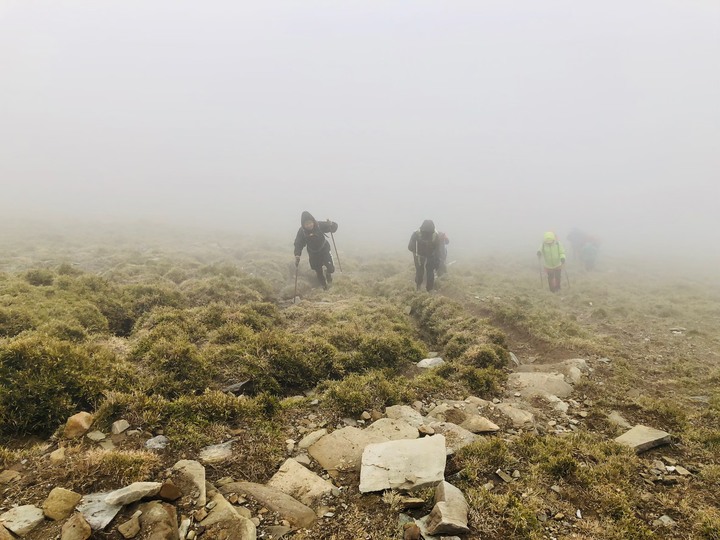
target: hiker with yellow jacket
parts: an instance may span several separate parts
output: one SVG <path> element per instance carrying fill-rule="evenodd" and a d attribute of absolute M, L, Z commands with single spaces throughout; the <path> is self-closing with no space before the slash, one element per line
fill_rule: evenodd
<path fill-rule="evenodd" d="M 546 232 L 540 248 L 537 252 L 538 260 L 542 259 L 548 280 L 549 288 L 551 292 L 558 292 L 561 288 L 562 269 L 566 259 L 566 257 L 564 249 L 553 232 Z"/>

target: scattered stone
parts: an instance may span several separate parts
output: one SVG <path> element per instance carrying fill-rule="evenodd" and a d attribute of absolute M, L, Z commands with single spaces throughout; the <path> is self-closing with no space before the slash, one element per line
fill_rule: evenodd
<path fill-rule="evenodd" d="M 63 433 L 66 438 L 75 438 L 83 436 L 84 434 L 88 432 L 93 421 L 93 415 L 87 412 L 80 412 L 68 418 Z"/>
<path fill-rule="evenodd" d="M 71 515 L 74 509 L 82 498 L 81 494 L 59 487 L 55 487 L 50 493 L 42 505 L 44 515 L 51 520 L 60 520 L 65 519 Z"/>
<path fill-rule="evenodd" d="M 331 483 L 326 481 L 291 458 L 286 460 L 280 468 L 271 479 L 267 482 L 267 486 L 287 494 L 304 504 L 311 507 L 317 505 L 323 497 L 331 494 L 334 487 Z"/>
<path fill-rule="evenodd" d="M 161 499 L 172 502 L 178 499 L 182 496 L 182 491 L 175 484 L 172 480 L 166 480 L 162 485 L 158 494 Z"/>
<path fill-rule="evenodd" d="M 205 507 L 202 507 L 194 512 L 193 514 L 193 518 L 196 522 L 200 522 L 204 520 L 208 515 L 208 512 Z"/>
<path fill-rule="evenodd" d="M 43 510 L 33 505 L 24 505 L 12 508 L 0 516 L 0 522 L 6 529 L 19 536 L 24 536 L 34 529 L 44 521 L 44 517 Z"/>
<path fill-rule="evenodd" d="M 561 489 L 559 486 L 555 485 L 552 485 L 550 489 L 554 492 L 558 494 L 561 494 Z"/>
<path fill-rule="evenodd" d="M 428 358 L 422 360 L 416 364 L 418 368 L 428 369 L 429 368 L 433 368 L 441 365 L 445 363 L 441 357 L 434 357 L 432 358 Z"/>
<path fill-rule="evenodd" d="M 199 459 L 202 462 L 210 464 L 220 463 L 232 457 L 232 441 L 227 441 L 229 442 L 204 447 L 204 448 L 200 450 Z"/>
<path fill-rule="evenodd" d="M 554 520 L 559 521 L 563 520 L 565 518 L 565 514 L 561 512 L 557 512 L 553 517 Z"/>
<path fill-rule="evenodd" d="M 293 459 L 305 467 L 310 467 L 312 462 L 311 461 L 310 457 L 306 454 L 299 454 Z"/>
<path fill-rule="evenodd" d="M 224 495 L 235 493 L 241 493 L 251 497 L 270 510 L 278 513 L 283 519 L 287 519 L 293 526 L 304 528 L 308 528 L 315 522 L 316 518 L 315 512 L 310 508 L 288 495 L 278 490 L 262 485 L 249 482 L 236 482 L 226 485 L 220 488 L 220 492 Z"/>
<path fill-rule="evenodd" d="M 122 505 L 113 505 L 108 503 L 105 499 L 111 493 L 107 492 L 84 495 L 77 509 L 82 515 L 93 530 L 100 530 L 107 526 L 122 508 Z"/>
<path fill-rule="evenodd" d="M 130 539 L 135 537 L 140 531 L 140 522 L 138 517 L 134 515 L 131 519 L 122 524 L 118 526 L 118 532 L 126 539 Z"/>
<path fill-rule="evenodd" d="M 482 416 L 476 415 L 472 415 L 459 426 L 473 433 L 480 433 L 497 432 L 500 428 L 490 420 Z"/>
<path fill-rule="evenodd" d="M 674 459 L 667 456 L 662 456 L 663 461 L 669 465 L 677 465 L 678 463 L 678 461 Z"/>
<path fill-rule="evenodd" d="M 508 403 L 499 403 L 495 405 L 499 412 L 509 419 L 515 427 L 525 427 L 528 423 L 532 424 L 534 421 L 534 415 L 530 412 L 519 408 Z"/>
<path fill-rule="evenodd" d="M 445 436 L 435 435 L 419 439 L 391 441 L 368 445 L 362 455 L 362 464 L 359 490 L 363 493 L 393 488 L 406 490 L 428 486 L 432 485 L 444 479 L 444 472 L 446 460 Z"/>
<path fill-rule="evenodd" d="M 512 362 L 515 366 L 520 366 L 520 362 L 517 357 L 513 352 L 509 352 L 510 358 Z"/>
<path fill-rule="evenodd" d="M 365 411 L 361 414 L 361 418 L 366 421 L 371 419 L 371 414 L 367 411 Z"/>
<path fill-rule="evenodd" d="M 676 466 L 675 467 L 675 472 L 676 472 L 681 476 L 691 476 L 691 472 L 685 468 L 679 465 L 678 465 Z"/>
<path fill-rule="evenodd" d="M 55 450 L 49 454 L 49 459 L 52 464 L 57 464 L 62 463 L 65 459 L 65 447 L 60 447 Z"/>
<path fill-rule="evenodd" d="M 490 481 L 482 485 L 482 487 L 486 490 L 488 491 L 492 491 L 493 490 L 495 486 L 494 482 Z"/>
<path fill-rule="evenodd" d="M 521 475 L 520 471 L 516 469 L 517 470 L 514 470 L 512 474 L 512 478 L 517 479 L 521 477 Z"/>
<path fill-rule="evenodd" d="M 178 532 L 180 540 L 185 540 L 190 527 L 193 521 L 189 518 L 185 518 L 181 520 Z"/>
<path fill-rule="evenodd" d="M 286 439 L 285 444 L 286 442 L 286 449 L 288 454 L 292 454 L 295 448 L 296 441 L 292 439 Z"/>
<path fill-rule="evenodd" d="M 61 540 L 87 540 L 92 534 L 92 529 L 81 513 L 76 513 L 64 523 L 61 530 Z"/>
<path fill-rule="evenodd" d="M 423 405 L 422 401 L 417 400 L 413 402 L 411 406 L 414 410 L 421 413 L 423 409 Z"/>
<path fill-rule="evenodd" d="M 143 535 L 147 540 L 179 540 L 177 516 L 175 507 L 169 504 L 158 501 L 151 501 L 140 506 L 139 509 L 142 513 L 140 517 L 140 523 L 143 531 L 148 531 L 147 536 Z"/>
<path fill-rule="evenodd" d="M 309 434 L 302 438 L 298 444 L 298 447 L 302 449 L 306 449 L 315 444 L 318 440 L 327 435 L 327 429 L 320 429 Z"/>
<path fill-rule="evenodd" d="M 427 518 L 426 525 L 428 531 L 431 535 L 448 534 L 465 534 L 469 532 L 467 524 L 468 505 L 462 493 L 458 488 L 447 482 L 443 481 L 437 485 L 435 492 L 435 506 Z"/>
<path fill-rule="evenodd" d="M 122 433 L 127 430 L 130 426 L 129 422 L 124 419 L 115 421 L 112 425 L 111 430 L 112 435 L 118 435 Z"/>
<path fill-rule="evenodd" d="M 138 501 L 143 498 L 157 495 L 162 487 L 162 483 L 158 482 L 134 482 L 128 486 L 114 491 L 107 495 L 105 502 L 111 505 L 126 505 Z"/>
<path fill-rule="evenodd" d="M 673 527 L 676 525 L 676 521 L 671 518 L 671 517 L 667 515 L 663 515 L 653 522 L 653 526 L 660 527 L 658 526 L 667 527 Z"/>
<path fill-rule="evenodd" d="M 163 435 L 159 435 L 149 439 L 145 443 L 145 447 L 149 449 L 157 450 L 161 450 L 165 448 L 169 443 L 169 439 Z"/>
<path fill-rule="evenodd" d="M 661 445 L 670 443 L 671 437 L 669 433 L 649 427 L 641 425 L 636 425 L 626 433 L 616 438 L 616 442 L 634 449 L 637 454 Z"/>
<path fill-rule="evenodd" d="M 496 469 L 495 474 L 499 476 L 504 482 L 509 483 L 513 481 L 513 479 L 511 476 L 501 469 Z"/>
<path fill-rule="evenodd" d="M 0 484 L 7 485 L 15 482 L 19 480 L 22 476 L 19 472 L 11 469 L 7 469 L 0 473 Z"/>
<path fill-rule="evenodd" d="M 434 435 L 435 433 L 435 429 L 428 425 L 423 425 L 418 428 L 419 433 L 425 435 Z"/>
<path fill-rule="evenodd" d="M 266 527 L 265 530 L 270 539 L 271 540 L 278 540 L 287 534 L 292 531 L 292 527 L 279 525 L 280 526 L 274 526 Z"/>
<path fill-rule="evenodd" d="M 578 414 L 579 416 L 583 418 L 587 418 L 588 414 L 588 412 L 586 411 L 580 411 Z"/>
<path fill-rule="evenodd" d="M 107 437 L 106 436 L 103 432 L 96 430 L 91 432 L 86 435 L 87 438 L 94 442 L 98 442 L 103 440 Z"/>
<path fill-rule="evenodd" d="M 404 526 L 403 536 L 403 540 L 421 540 L 422 536 L 421 531 L 417 524 L 413 523 L 406 523 Z"/>
<path fill-rule="evenodd" d="M 415 497 L 405 496 L 401 496 L 399 503 L 401 508 L 406 509 L 419 508 L 425 505 L 425 500 L 421 498 Z"/>

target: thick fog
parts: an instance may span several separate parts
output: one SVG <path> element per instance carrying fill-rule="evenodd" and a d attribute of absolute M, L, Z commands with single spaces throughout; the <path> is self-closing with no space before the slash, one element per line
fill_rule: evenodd
<path fill-rule="evenodd" d="M 720 98 L 720 3 L 700 0 L 572 1 L 229 1 L 202 2 L 174 0 L 70 1 L 1 0 L 0 5 L 0 211 L 5 218 L 61 219 L 122 223 L 137 220 L 287 236 L 291 243 L 303 209 L 339 222 L 338 241 L 403 250 L 411 233 L 427 217 L 448 234 L 457 251 L 529 250 L 532 254 L 547 229 L 563 238 L 575 226 L 597 235 L 608 252 L 659 255 L 684 260 L 718 259 L 720 240 Z"/>

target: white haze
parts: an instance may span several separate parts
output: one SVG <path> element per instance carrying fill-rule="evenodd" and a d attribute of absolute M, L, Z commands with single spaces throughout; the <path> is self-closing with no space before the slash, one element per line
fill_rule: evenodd
<path fill-rule="evenodd" d="M 302 209 L 339 222 L 342 242 L 404 250 L 409 235 L 427 217 L 448 233 L 457 252 L 534 251 L 545 230 L 555 230 L 563 239 L 573 226 L 595 233 L 609 252 L 718 264 L 720 257 L 720 183 L 720 3 L 708 1 L 404 1 L 185 1 L 179 0 L 67 1 L 1 0 L 0 5 L 0 210 L 4 217 L 124 223 L 135 220 L 283 236 L 292 241 Z"/>

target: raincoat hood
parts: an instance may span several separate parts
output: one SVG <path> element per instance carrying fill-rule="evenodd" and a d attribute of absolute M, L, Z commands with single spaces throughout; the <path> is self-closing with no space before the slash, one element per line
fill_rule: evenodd
<path fill-rule="evenodd" d="M 546 232 L 544 235 L 544 243 L 549 244 L 551 244 L 556 241 L 556 235 L 552 232 Z"/>
<path fill-rule="evenodd" d="M 305 222 L 311 220 L 315 222 L 316 221 L 312 214 L 311 214 L 307 211 L 303 211 L 301 215 L 301 226 L 303 226 Z"/>

